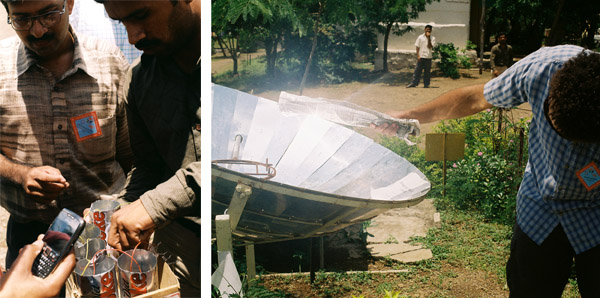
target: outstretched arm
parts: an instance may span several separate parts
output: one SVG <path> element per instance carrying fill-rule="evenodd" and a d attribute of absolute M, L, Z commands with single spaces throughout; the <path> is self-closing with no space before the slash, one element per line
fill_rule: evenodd
<path fill-rule="evenodd" d="M 469 86 L 456 89 L 443 94 L 434 100 L 411 109 L 403 111 L 392 111 L 387 113 L 392 116 L 401 119 L 417 119 L 421 123 L 427 123 L 442 120 L 459 118 L 475 114 L 493 106 L 485 100 L 483 92 L 484 88 L 484 84 L 480 85 Z M 394 125 L 383 124 L 379 126 L 372 126 L 377 130 L 387 134 L 394 134 L 397 129 Z"/>

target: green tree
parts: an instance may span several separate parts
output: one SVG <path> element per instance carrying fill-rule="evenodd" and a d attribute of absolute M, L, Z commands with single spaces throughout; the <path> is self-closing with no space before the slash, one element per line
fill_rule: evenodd
<path fill-rule="evenodd" d="M 563 0 L 486 0 L 486 33 L 488 37 L 501 31 L 508 32 L 509 42 L 517 53 L 528 54 L 536 50 L 542 45 L 577 44 L 590 48 L 595 48 L 594 34 L 598 30 L 600 18 L 600 1 L 576 0 L 567 1 Z M 548 36 L 546 38 L 546 29 L 550 29 Z"/>
<path fill-rule="evenodd" d="M 301 81 L 299 94 L 301 95 L 308 76 L 317 47 L 320 32 L 324 27 L 333 26 L 349 26 L 355 18 L 356 14 L 357 4 L 356 0 L 313 0 L 311 1 L 302 1 L 307 9 L 308 13 L 312 16 L 313 23 L 312 24 L 313 29 L 312 44 L 305 70 Z"/>
<path fill-rule="evenodd" d="M 217 40 L 221 43 L 225 44 L 232 57 L 234 64 L 234 69 L 233 73 L 237 75 L 237 57 L 239 54 L 239 37 L 244 34 L 256 37 L 263 42 L 265 48 L 267 65 L 266 73 L 271 76 L 275 76 L 275 67 L 278 54 L 278 47 L 281 43 L 283 37 L 286 32 L 297 31 L 301 34 L 305 31 L 300 17 L 297 14 L 292 0 L 217 0 L 213 2 L 213 17 L 212 21 L 213 27 L 213 31 L 217 31 Z M 228 42 L 221 42 L 224 35 Z"/>
<path fill-rule="evenodd" d="M 420 12 L 425 11 L 426 5 L 432 3 L 433 0 L 376 0 L 374 1 L 364 1 L 362 2 L 365 19 L 365 23 L 369 26 L 376 29 L 384 35 L 383 58 L 383 71 L 387 73 L 388 69 L 387 61 L 388 53 L 387 49 L 390 32 L 400 36 L 414 29 L 409 26 L 404 25 L 411 20 L 417 18 Z"/>
<path fill-rule="evenodd" d="M 240 52 L 239 40 L 245 25 L 239 17 L 240 13 L 239 11 L 243 9 L 243 5 L 239 5 L 241 1 L 229 0 L 218 0 L 212 2 L 211 9 L 212 18 L 211 20 L 212 30 L 221 48 L 225 50 L 233 61 L 233 74 L 238 75 L 238 60 Z M 223 54 L 226 55 L 225 51 Z"/>

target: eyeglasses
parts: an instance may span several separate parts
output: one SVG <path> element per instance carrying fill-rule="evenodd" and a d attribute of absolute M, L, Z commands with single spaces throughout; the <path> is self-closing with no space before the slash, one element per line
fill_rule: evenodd
<path fill-rule="evenodd" d="M 26 17 L 7 17 L 7 23 L 11 25 L 13 29 L 17 31 L 21 31 L 30 30 L 33 25 L 34 20 L 39 20 L 41 25 L 47 28 L 51 27 L 55 25 L 60 21 L 61 17 L 65 12 L 65 6 L 66 0 L 65 0 L 61 11 L 50 11 L 36 16 Z"/>

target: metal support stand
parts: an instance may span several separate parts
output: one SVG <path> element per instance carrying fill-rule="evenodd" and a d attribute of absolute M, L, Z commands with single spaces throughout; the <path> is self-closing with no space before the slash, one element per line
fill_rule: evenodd
<path fill-rule="evenodd" d="M 230 216 L 230 220 L 231 230 L 233 231 L 237 226 L 248 199 L 252 193 L 252 188 L 247 185 L 239 183 L 236 187 L 231 201 L 228 207 L 227 212 Z"/>
<path fill-rule="evenodd" d="M 216 232 L 217 244 L 217 251 L 233 251 L 232 241 L 232 237 L 230 225 L 230 216 L 226 214 L 224 215 L 217 215 L 215 219 Z"/>
<path fill-rule="evenodd" d="M 254 244 L 252 243 L 245 246 L 246 257 L 247 273 L 248 280 L 253 280 L 256 276 L 256 268 L 255 257 Z"/>
<path fill-rule="evenodd" d="M 217 236 L 217 251 L 223 251 L 228 250 L 233 252 L 232 237 L 232 233 L 236 228 L 240 220 L 241 215 L 244 209 L 248 199 L 252 193 L 252 187 L 244 184 L 239 183 L 236 187 L 230 203 L 227 210 L 227 214 L 221 215 L 217 215 L 215 221 Z M 247 274 L 249 280 L 254 279 L 256 275 L 256 270 L 254 246 L 253 242 L 245 245 Z"/>
<path fill-rule="evenodd" d="M 319 267 L 320 269 L 324 269 L 325 267 L 324 250 L 324 236 L 320 236 L 319 239 L 320 239 L 319 244 L 320 265 Z"/>

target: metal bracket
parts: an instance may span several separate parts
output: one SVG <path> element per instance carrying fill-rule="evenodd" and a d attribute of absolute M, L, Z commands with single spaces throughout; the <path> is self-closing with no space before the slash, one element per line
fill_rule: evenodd
<path fill-rule="evenodd" d="M 231 201 L 228 207 L 228 213 L 230 216 L 230 225 L 232 232 L 236 229 L 248 199 L 252 193 L 252 187 L 244 184 L 238 183 L 236 187 Z"/>

